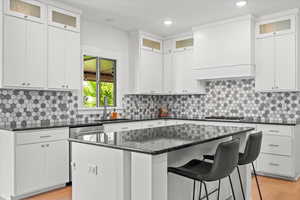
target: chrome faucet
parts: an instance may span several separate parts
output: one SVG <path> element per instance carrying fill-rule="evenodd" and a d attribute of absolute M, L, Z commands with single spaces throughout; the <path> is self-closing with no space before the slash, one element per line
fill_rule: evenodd
<path fill-rule="evenodd" d="M 107 115 L 108 100 L 108 97 L 106 96 L 104 96 L 104 108 L 102 118 L 102 120 L 106 120 L 107 118 L 108 113 Z"/>

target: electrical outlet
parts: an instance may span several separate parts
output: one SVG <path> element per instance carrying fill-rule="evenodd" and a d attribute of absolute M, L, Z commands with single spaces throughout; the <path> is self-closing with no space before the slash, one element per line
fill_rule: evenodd
<path fill-rule="evenodd" d="M 89 174 L 98 175 L 98 166 L 93 164 L 89 164 L 88 167 L 88 172 Z"/>

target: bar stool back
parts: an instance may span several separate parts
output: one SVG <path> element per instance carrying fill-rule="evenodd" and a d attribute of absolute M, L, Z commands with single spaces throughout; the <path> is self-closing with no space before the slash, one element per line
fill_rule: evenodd
<path fill-rule="evenodd" d="M 230 175 L 237 166 L 238 164 L 239 142 L 238 138 L 230 141 L 224 142 L 219 144 L 216 151 L 215 159 L 213 163 L 195 159 L 180 167 L 169 167 L 168 172 L 176 174 L 194 180 L 193 196 L 193 200 L 194 200 L 195 196 L 195 181 L 200 181 L 199 199 L 201 199 L 201 194 L 202 184 L 204 184 L 205 191 L 206 195 L 206 199 L 209 200 L 209 195 L 207 189 L 206 182 L 215 181 L 219 181 L 218 196 L 218 200 L 220 195 L 220 189 L 221 179 L 227 177 L 229 178 L 232 191 L 232 194 L 235 200 L 235 196 Z"/>

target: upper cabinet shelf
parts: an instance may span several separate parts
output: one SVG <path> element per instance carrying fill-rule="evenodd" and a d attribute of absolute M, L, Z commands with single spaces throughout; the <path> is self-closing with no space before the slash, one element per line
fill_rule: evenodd
<path fill-rule="evenodd" d="M 43 23 L 45 22 L 46 10 L 46 5 L 43 4 L 37 1 L 31 0 L 6 0 L 4 1 L 5 13 L 8 15 L 26 19 L 37 22 Z"/>
<path fill-rule="evenodd" d="M 68 30 L 74 31 L 76 32 L 80 32 L 80 14 L 73 13 L 66 10 L 50 6 L 48 8 L 48 24 L 53 26 Z"/>
<path fill-rule="evenodd" d="M 256 37 L 259 38 L 267 37 L 275 35 L 280 35 L 284 34 L 293 33 L 297 30 L 295 30 L 296 24 L 295 26 L 296 21 L 296 17 L 294 16 L 288 16 L 284 17 L 281 17 L 281 18 L 264 21 L 257 23 L 256 28 Z"/>

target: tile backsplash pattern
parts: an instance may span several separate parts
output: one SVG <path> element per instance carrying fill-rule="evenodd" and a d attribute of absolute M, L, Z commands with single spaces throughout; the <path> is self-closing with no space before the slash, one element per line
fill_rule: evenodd
<path fill-rule="evenodd" d="M 122 117 L 135 118 L 150 118 L 158 116 L 158 111 L 161 106 L 167 106 L 172 117 L 186 117 L 201 118 L 208 115 L 242 116 L 254 118 L 277 120 L 295 120 L 299 118 L 300 114 L 300 93 L 294 92 L 272 93 L 261 93 L 255 92 L 254 79 L 246 79 L 244 80 L 233 80 L 211 81 L 207 83 L 206 91 L 206 95 L 156 96 L 132 95 L 126 95 L 123 99 L 123 108 Z M 78 113 L 79 102 L 78 96 L 71 92 L 53 91 L 38 91 L 18 90 L 0 89 L 0 116 L 1 124 L 12 124 L 43 123 L 67 121 L 86 120 L 99 119 L 101 113 L 84 115 Z"/>

